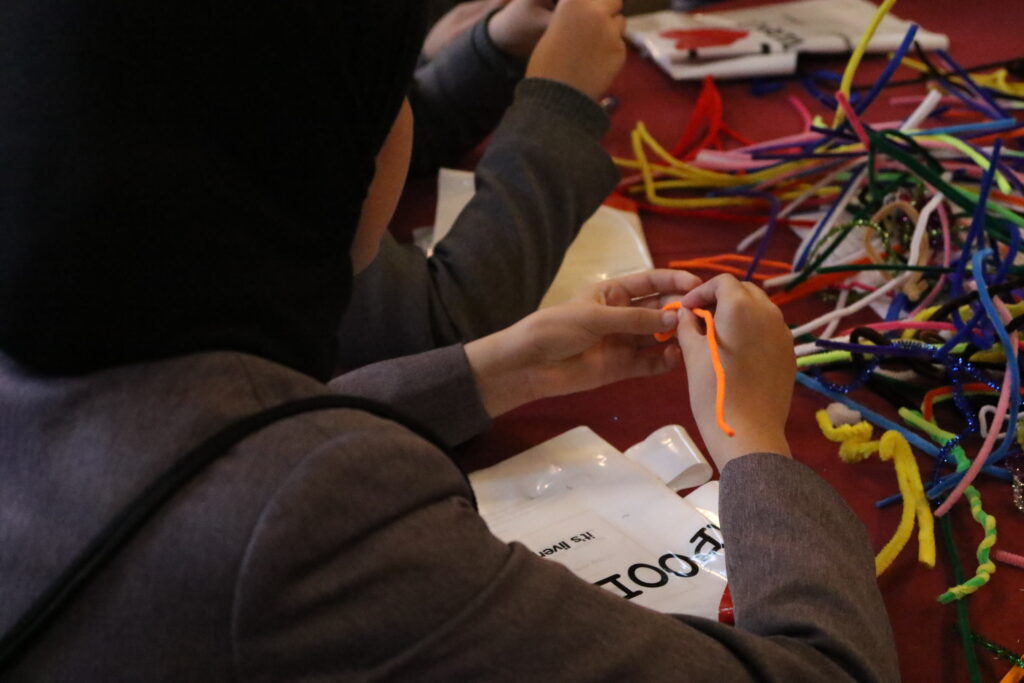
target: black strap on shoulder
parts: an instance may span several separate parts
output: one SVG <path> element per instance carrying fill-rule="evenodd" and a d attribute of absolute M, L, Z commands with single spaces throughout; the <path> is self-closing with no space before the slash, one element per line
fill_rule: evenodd
<path fill-rule="evenodd" d="M 239 419 L 209 437 L 182 457 L 122 509 L 43 593 L 0 640 L 0 672 L 10 669 L 27 650 L 31 643 L 68 605 L 89 580 L 114 557 L 157 512 L 171 498 L 209 465 L 230 450 L 234 445 L 255 432 L 280 420 L 303 413 L 335 408 L 357 409 L 397 422 L 445 451 L 442 441 L 428 429 L 401 415 L 389 406 L 365 398 L 335 395 L 324 395 L 292 401 Z"/>

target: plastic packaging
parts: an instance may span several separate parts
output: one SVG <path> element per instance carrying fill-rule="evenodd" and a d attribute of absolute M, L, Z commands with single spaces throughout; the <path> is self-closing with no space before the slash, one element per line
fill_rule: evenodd
<path fill-rule="evenodd" d="M 625 456 L 648 469 L 672 490 L 677 491 L 703 485 L 711 480 L 712 468 L 684 428 L 678 425 L 669 425 L 655 431 L 643 441 L 626 450 Z"/>
<path fill-rule="evenodd" d="M 623 598 L 659 611 L 719 618 L 727 583 L 723 539 L 718 524 L 718 482 L 705 483 L 683 499 L 665 484 L 683 477 L 687 481 L 702 479 L 706 462 L 681 428 L 664 427 L 630 450 L 634 459 L 627 457 L 586 427 L 578 427 L 494 466 L 469 475 L 481 514 L 494 534 L 505 541 L 519 541 L 539 556 L 563 564 L 580 577 Z M 661 468 L 657 475 L 639 462 Z M 660 443 L 666 453 L 655 455 Z"/>
<path fill-rule="evenodd" d="M 583 225 L 567 251 L 557 274 L 540 304 L 540 308 L 560 304 L 577 295 L 585 286 L 601 281 L 653 268 L 653 263 L 645 240 L 641 223 L 636 212 L 602 205 Z M 427 253 L 448 233 L 459 214 L 475 193 L 474 175 L 470 172 L 450 169 L 441 169 L 438 180 L 438 198 L 434 228 L 428 239 L 425 233 L 416 238 L 418 244 L 428 243 Z"/>

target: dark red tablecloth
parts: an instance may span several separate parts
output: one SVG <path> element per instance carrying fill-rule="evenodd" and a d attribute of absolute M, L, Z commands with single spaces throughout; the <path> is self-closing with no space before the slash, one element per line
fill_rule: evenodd
<path fill-rule="evenodd" d="M 464 448 L 464 463 L 471 469 L 487 466 L 578 425 L 588 425 L 617 448 L 624 449 L 663 425 L 677 423 L 698 435 L 687 407 L 687 387 L 682 371 L 664 377 L 626 382 L 587 393 L 539 402 L 522 408 L 497 420 L 492 431 Z M 936 598 L 951 582 L 949 563 L 938 537 L 939 562 L 932 571 L 916 563 L 915 539 L 880 580 L 895 631 L 904 679 L 908 681 L 967 681 L 964 652 L 955 629 L 955 608 L 938 604 Z M 893 466 L 874 459 L 851 467 L 838 460 L 836 445 L 822 438 L 812 415 L 829 401 L 798 385 L 787 429 L 796 458 L 812 467 L 838 490 L 867 526 L 876 551 L 892 536 L 900 517 L 899 505 L 880 510 L 872 502 L 898 491 Z M 1006 0 L 966 3 L 943 0 L 899 0 L 893 13 L 951 37 L 951 54 L 965 67 L 1013 58 L 1024 54 L 1024 1 Z M 686 125 L 701 84 L 673 82 L 633 52 L 611 91 L 620 101 L 605 143 L 611 153 L 629 156 L 629 132 L 641 119 L 662 142 L 672 144 Z M 749 82 L 720 82 L 726 124 L 750 138 L 760 141 L 799 131 L 802 123 L 786 96 L 796 95 L 815 113 L 825 113 L 793 79 L 779 92 L 763 97 L 753 96 Z M 1021 654 L 1024 647 L 1024 571 L 1001 564 L 991 582 L 967 601 L 973 629 Z M 642 221 L 656 266 L 664 266 L 671 260 L 731 251 L 750 227 L 645 214 Z M 1008 484 L 979 479 L 986 509 L 997 518 L 1001 548 L 1024 554 L 1024 515 L 1012 508 Z M 977 565 L 973 553 L 982 535 L 965 504 L 958 504 L 951 515 L 961 557 L 970 575 Z M 432 181 L 415 180 L 397 221 L 406 226 L 430 223 Z M 922 85 L 888 89 L 865 115 L 868 122 L 906 117 L 910 108 L 889 106 L 890 94 L 923 94 Z M 1010 665 L 979 648 L 978 655 L 985 680 L 1000 680 Z M 780 230 L 767 256 L 789 261 L 797 242 L 789 232 Z M 822 303 L 806 303 L 784 308 L 789 322 L 801 322 L 825 310 Z M 881 57 L 867 57 L 854 83 L 871 83 L 887 61 Z M 843 70 L 846 58 L 812 58 L 801 61 L 801 68 Z M 919 456 L 924 474 L 931 473 L 931 460 Z M 876 401 L 870 404 L 895 418 L 893 410 Z M 911 78 L 917 73 L 901 68 L 896 78 Z M 752 2 L 732 2 L 720 7 L 746 6 Z"/>

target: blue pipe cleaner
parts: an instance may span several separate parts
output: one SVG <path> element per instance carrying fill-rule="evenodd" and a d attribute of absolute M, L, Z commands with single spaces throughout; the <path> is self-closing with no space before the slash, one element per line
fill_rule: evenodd
<path fill-rule="evenodd" d="M 955 96 L 965 105 L 991 119 L 1005 118 L 1005 113 L 1001 114 L 997 111 L 993 110 L 988 107 L 978 103 L 972 98 L 965 95 L 961 92 L 961 88 L 952 83 L 950 80 L 940 73 L 933 73 L 932 77 L 940 83 L 945 91 Z"/>
<path fill-rule="evenodd" d="M 1002 323 L 988 290 L 988 285 L 984 278 L 984 259 L 992 254 L 991 249 L 986 248 L 975 253 L 972 260 L 975 279 L 978 285 L 979 300 L 1005 351 L 1007 359 L 1007 371 L 1010 375 L 1010 396 L 1006 435 L 1001 443 L 990 455 L 986 467 L 996 465 L 1006 457 L 1015 443 L 1020 404 L 1020 381 L 1018 352 L 1012 346 L 1009 334 Z M 973 411 L 963 395 L 961 377 L 969 364 L 958 357 L 953 357 L 954 368 L 951 368 L 951 379 L 955 389 L 954 401 L 969 426 L 958 438 L 977 430 L 977 424 Z M 927 496 L 932 499 L 956 485 L 964 473 L 954 473 L 942 479 L 938 477 L 939 470 L 936 466 Z M 983 381 L 995 390 L 1001 391 L 1001 386 L 996 386 L 986 375 Z M 968 373 L 974 378 L 981 374 L 976 371 Z M 1013 242 L 1019 243 L 1019 235 Z"/>
<path fill-rule="evenodd" d="M 989 248 L 975 254 L 973 259 L 974 275 L 979 288 L 979 299 L 987 314 L 1004 349 L 1007 362 L 1007 373 L 1010 373 L 1010 407 L 1006 434 L 1002 443 L 991 455 L 991 461 L 996 465 L 1006 456 L 1015 440 L 1020 403 L 1020 381 L 1018 357 L 1018 350 L 1012 345 L 1010 337 L 998 314 L 984 279 L 984 258 L 992 253 Z"/>
<path fill-rule="evenodd" d="M 937 498 L 944 492 L 953 488 L 962 476 L 960 473 L 953 473 L 944 477 L 933 487 L 929 488 L 926 492 L 926 496 L 929 500 L 933 500 Z M 1012 481 L 1012 474 L 1003 467 L 988 465 L 983 467 L 982 472 L 989 475 L 1004 481 Z M 901 501 L 902 499 L 902 494 L 897 493 L 879 500 L 874 503 L 876 508 L 882 508 Z"/>
<path fill-rule="evenodd" d="M 818 222 L 810 238 L 805 242 L 802 250 L 794 267 L 794 271 L 798 271 L 803 269 L 809 256 L 811 248 L 819 238 L 825 224 L 829 222 L 836 209 L 839 204 L 845 203 L 847 195 L 853 191 L 854 187 L 854 182 L 864 165 L 858 165 L 852 169 L 853 174 L 840 191 L 839 199 L 831 204 L 825 215 Z"/>
<path fill-rule="evenodd" d="M 937 457 L 938 453 L 937 448 L 914 433 L 862 405 L 845 395 L 831 391 L 815 379 L 802 372 L 797 372 L 796 377 L 797 382 L 835 401 L 842 403 L 848 407 L 861 413 L 862 417 L 868 421 L 886 430 L 894 430 L 900 432 L 907 440 L 913 446 L 932 457 Z"/>
<path fill-rule="evenodd" d="M 897 49 L 881 74 L 869 90 L 853 108 L 858 115 L 862 114 L 870 105 L 885 87 L 895 71 L 899 67 L 912 44 L 919 27 L 915 24 L 911 24 L 906 33 L 900 45 Z"/>
<path fill-rule="evenodd" d="M 888 307 L 884 320 L 889 322 L 896 321 L 903 310 L 908 300 L 908 298 L 905 293 L 901 292 L 894 296 Z"/>
<path fill-rule="evenodd" d="M 977 85 L 967 72 L 944 50 L 938 50 L 937 53 L 961 79 L 968 85 L 970 89 L 977 93 L 996 115 L 990 118 L 1004 118 L 1008 116 L 1007 112 L 985 92 L 977 86 Z"/>
<path fill-rule="evenodd" d="M 811 368 L 811 373 L 823 386 L 831 391 L 845 395 L 863 385 L 879 366 L 880 362 L 878 359 L 873 359 L 848 383 L 844 384 L 831 382 L 824 377 L 824 371 L 819 367 L 815 366 Z"/>
<path fill-rule="evenodd" d="M 1018 123 L 1015 118 L 1009 117 L 995 120 L 975 123 L 959 124 L 942 127 L 919 130 L 906 133 L 911 137 L 922 136 L 947 135 L 957 136 L 962 133 L 991 133 L 1009 131 L 1024 127 L 1023 123 Z M 971 135 L 965 137 L 975 137 Z"/>
<path fill-rule="evenodd" d="M 989 166 L 982 178 L 978 199 L 967 236 L 964 242 L 961 253 L 953 272 L 950 276 L 951 290 L 954 297 L 964 294 L 963 284 L 966 274 L 966 268 L 970 258 L 971 250 L 974 241 L 978 239 L 984 229 L 986 210 L 986 204 L 991 188 L 1001 147 L 1001 140 L 997 139 L 993 147 L 993 151 Z M 964 325 L 957 309 L 952 312 L 952 318 L 958 329 L 958 334 L 964 334 Z M 972 319 L 972 326 L 980 320 L 977 314 Z"/>

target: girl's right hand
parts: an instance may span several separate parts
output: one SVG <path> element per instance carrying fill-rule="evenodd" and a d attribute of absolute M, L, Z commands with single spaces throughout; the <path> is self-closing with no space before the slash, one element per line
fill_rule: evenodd
<path fill-rule="evenodd" d="M 709 453 L 720 469 L 730 460 L 752 452 L 771 452 L 790 455 L 785 436 L 785 425 L 789 412 L 796 370 L 792 337 L 780 311 L 760 287 L 752 283 L 742 283 L 730 275 L 720 275 L 687 293 L 682 299 L 678 337 L 688 378 L 691 409 Z M 730 438 L 717 425 L 715 405 L 716 380 L 702 320 L 691 312 L 691 307 L 712 310 L 720 357 L 726 374 L 725 420 L 736 432 Z"/>
<path fill-rule="evenodd" d="M 626 47 L 622 37 L 626 22 L 621 14 L 623 0 L 560 0 L 556 6 L 548 28 L 534 50 L 527 67 L 526 76 L 544 78 L 562 82 L 583 92 L 596 101 L 606 92 L 625 61 Z"/>

